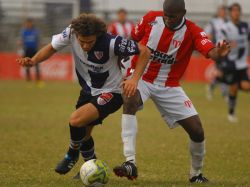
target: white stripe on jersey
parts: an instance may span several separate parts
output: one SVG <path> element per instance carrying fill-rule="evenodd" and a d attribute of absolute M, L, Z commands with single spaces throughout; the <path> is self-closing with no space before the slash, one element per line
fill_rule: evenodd
<path fill-rule="evenodd" d="M 115 22 L 115 26 L 117 30 L 118 35 L 123 36 L 121 37 L 126 37 L 125 34 L 122 24 L 121 24 L 117 22 L 116 24 Z"/>
<path fill-rule="evenodd" d="M 148 47 L 154 50 L 156 50 L 158 46 L 160 39 L 165 27 L 165 25 L 163 21 L 163 18 L 161 17 L 156 17 L 155 22 L 156 23 L 152 23 L 150 24 L 154 24 L 150 33 L 150 34 L 147 45 Z"/>
<path fill-rule="evenodd" d="M 173 57 L 175 60 L 178 51 L 181 45 L 177 45 L 176 47 L 176 43 L 173 41 L 177 41 L 181 43 L 184 39 L 184 38 L 187 28 L 185 24 L 182 28 L 176 31 L 175 32 L 171 42 L 168 50 L 167 55 L 172 55 L 172 59 Z M 162 64 L 156 79 L 155 79 L 154 83 L 160 85 L 165 86 L 165 82 L 167 81 L 169 72 L 171 71 L 171 66 L 174 64 Z"/>
<path fill-rule="evenodd" d="M 154 50 L 156 50 L 162 34 L 165 27 L 165 26 L 164 22 L 163 24 L 156 24 L 153 26 L 151 31 L 150 34 L 147 44 L 148 47 Z M 147 72 L 150 65 L 150 62 L 153 60 L 150 60 L 145 69 L 144 73 L 146 73 Z M 156 22 L 160 22 L 159 23 L 163 20 L 162 17 L 156 17 Z"/>

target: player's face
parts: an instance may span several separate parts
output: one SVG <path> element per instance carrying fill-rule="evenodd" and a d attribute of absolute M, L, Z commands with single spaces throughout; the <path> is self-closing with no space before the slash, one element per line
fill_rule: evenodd
<path fill-rule="evenodd" d="M 122 12 L 118 13 L 118 20 L 122 23 L 124 23 L 125 22 L 127 18 L 126 19 L 127 14 L 125 12 Z"/>
<path fill-rule="evenodd" d="M 184 12 L 164 12 L 164 14 L 163 18 L 165 23 L 168 28 L 173 29 L 180 25 L 181 21 L 182 21 L 183 17 L 185 14 Z"/>
<path fill-rule="evenodd" d="M 218 10 L 218 17 L 220 17 L 224 19 L 225 19 L 227 15 L 226 16 L 227 13 L 225 8 L 224 7 L 220 7 Z"/>
<path fill-rule="evenodd" d="M 83 50 L 87 52 L 91 50 L 95 44 L 97 39 L 96 35 L 84 36 L 77 35 L 77 38 L 80 45 Z"/>
<path fill-rule="evenodd" d="M 239 21 L 241 15 L 241 11 L 239 7 L 235 6 L 233 7 L 232 8 L 230 12 L 231 17 L 233 21 Z"/>

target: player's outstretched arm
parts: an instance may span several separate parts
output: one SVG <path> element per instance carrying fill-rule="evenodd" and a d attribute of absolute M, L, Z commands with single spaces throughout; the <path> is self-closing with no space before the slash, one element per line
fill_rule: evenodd
<path fill-rule="evenodd" d="M 135 70 L 131 79 L 127 80 L 126 79 L 123 83 L 123 94 L 128 97 L 133 96 L 136 92 L 138 82 L 144 71 L 149 60 L 151 52 L 146 46 L 138 44 L 140 52 L 135 68 Z"/>
<path fill-rule="evenodd" d="M 226 56 L 230 51 L 231 47 L 228 41 L 223 40 L 222 42 L 219 42 L 217 46 L 211 50 L 209 51 L 208 56 L 209 57 L 215 61 L 217 61 L 221 58 Z"/>
<path fill-rule="evenodd" d="M 57 52 L 52 46 L 53 45 L 49 44 L 45 46 L 41 49 L 31 58 L 27 57 L 21 58 L 16 59 L 17 63 L 22 66 L 27 66 L 25 67 L 34 66 L 36 64 L 41 62 L 47 59 L 53 55 L 53 54 Z"/>

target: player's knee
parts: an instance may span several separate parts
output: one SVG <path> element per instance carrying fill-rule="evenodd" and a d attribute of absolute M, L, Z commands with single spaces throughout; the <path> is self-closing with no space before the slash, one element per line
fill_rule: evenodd
<path fill-rule="evenodd" d="M 132 97 L 130 98 L 123 98 L 123 103 L 124 101 L 123 106 L 123 113 L 128 114 L 134 115 L 137 111 L 139 103 L 138 105 L 138 103 L 136 98 Z"/>
<path fill-rule="evenodd" d="M 201 125 L 199 125 L 193 132 L 190 136 L 191 139 L 195 142 L 202 142 L 204 139 L 204 131 Z"/>
<path fill-rule="evenodd" d="M 240 85 L 243 90 L 248 91 L 250 90 L 250 82 L 244 82 Z"/>
<path fill-rule="evenodd" d="M 82 125 L 82 121 L 81 121 L 79 116 L 74 113 L 72 113 L 72 115 L 70 117 L 69 123 L 74 127 L 81 127 Z"/>

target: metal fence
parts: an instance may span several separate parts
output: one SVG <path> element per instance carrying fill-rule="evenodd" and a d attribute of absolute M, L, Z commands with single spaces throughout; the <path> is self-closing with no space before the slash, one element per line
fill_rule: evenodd
<path fill-rule="evenodd" d="M 70 22 L 72 18 L 77 16 L 81 12 L 93 12 L 105 19 L 107 23 L 116 18 L 116 10 L 121 6 L 127 9 L 128 11 L 129 18 L 135 22 L 145 14 L 150 8 L 157 9 L 161 9 L 163 0 L 142 0 L 152 4 L 145 6 L 134 6 L 130 1 L 132 0 L 122 0 L 120 4 L 113 4 L 118 0 L 0 0 L 0 22 L 1 26 L 0 33 L 0 51 L 15 51 L 17 48 L 16 44 L 23 21 L 27 18 L 33 18 L 35 25 L 40 31 L 41 35 L 41 44 L 43 45 L 51 40 L 51 35 L 62 31 Z M 202 3 L 197 0 L 186 0 L 188 12 L 187 17 L 198 23 L 200 26 L 204 26 L 213 15 L 215 11 L 215 8 L 219 3 L 228 1 L 211 0 L 207 1 L 206 0 L 208 8 L 204 12 L 204 6 L 202 10 Z M 250 12 L 243 15 L 245 20 L 250 20 Z M 135 1 L 139 4 L 139 0 Z"/>

